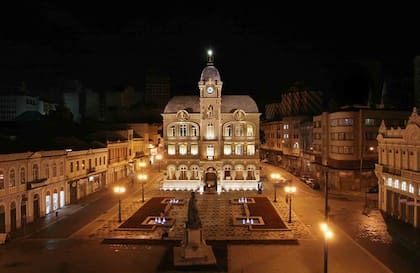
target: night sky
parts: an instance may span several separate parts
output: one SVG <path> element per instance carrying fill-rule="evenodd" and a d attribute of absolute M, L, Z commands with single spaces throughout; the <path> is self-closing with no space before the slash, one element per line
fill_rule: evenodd
<path fill-rule="evenodd" d="M 0 37 L 1 41 L 0 49 L 2 85 L 11 85 L 25 81 L 29 88 L 48 86 L 60 78 L 81 80 L 84 86 L 96 89 L 114 89 L 131 84 L 142 91 L 145 71 L 152 69 L 167 73 L 171 76 L 173 94 L 197 94 L 197 84 L 202 69 L 206 63 L 206 50 L 211 47 L 215 54 L 215 63 L 221 74 L 225 93 L 236 94 L 249 94 L 258 100 L 278 99 L 280 91 L 285 90 L 295 81 L 301 81 L 307 86 L 349 102 L 356 102 L 358 98 L 365 98 L 369 87 L 379 91 L 383 78 L 410 78 L 412 71 L 413 57 L 420 52 L 420 46 L 413 7 L 383 6 L 357 6 L 353 3 L 341 3 L 336 6 L 286 6 L 279 3 L 280 7 L 247 5 L 241 2 L 228 6 L 216 2 L 206 3 L 202 6 L 191 6 L 182 0 L 170 5 L 160 2 L 155 6 L 142 6 L 142 0 L 132 4 L 104 1 L 96 4 L 58 1 L 28 1 L 30 4 L 20 4 L 3 9 Z"/>

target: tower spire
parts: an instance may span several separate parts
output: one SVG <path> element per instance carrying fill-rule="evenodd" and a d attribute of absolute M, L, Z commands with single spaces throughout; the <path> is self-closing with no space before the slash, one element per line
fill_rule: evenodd
<path fill-rule="evenodd" d="M 213 65 L 213 52 L 210 48 L 207 52 L 207 58 L 208 56 L 207 62 L 208 67 L 209 65 Z"/>

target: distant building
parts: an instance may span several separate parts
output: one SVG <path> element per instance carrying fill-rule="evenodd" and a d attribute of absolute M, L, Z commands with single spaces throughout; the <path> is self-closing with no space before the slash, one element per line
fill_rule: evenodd
<path fill-rule="evenodd" d="M 336 112 L 326 113 L 313 117 L 313 150 L 314 160 L 311 164 L 311 172 L 323 182 L 324 178 L 323 174 L 328 170 L 328 182 L 331 188 L 337 190 L 342 190 L 363 191 L 377 184 L 377 180 L 373 173 L 375 164 L 378 159 L 378 143 L 376 139 L 377 133 L 382 120 L 384 120 L 386 124 L 396 126 L 404 126 L 407 111 L 402 111 L 382 109 L 356 108 L 347 108 Z"/>
<path fill-rule="evenodd" d="M 14 121 L 26 113 L 36 113 L 37 116 L 43 116 L 47 114 L 54 106 L 50 104 L 43 101 L 38 97 L 25 94 L 7 93 L 0 93 L 0 121 Z M 36 117 L 32 114 L 31 116 Z"/>
<path fill-rule="evenodd" d="M 203 70 L 198 84 L 200 96 L 175 96 L 168 103 L 162 113 L 165 149 L 165 158 L 166 162 L 162 189 L 169 190 L 218 191 L 216 192 L 235 190 L 257 190 L 260 182 L 259 155 L 259 122 L 260 114 L 254 100 L 250 97 L 245 95 L 227 96 L 222 96 L 222 82 L 218 69 L 214 66 L 212 57 L 210 54 L 207 65 Z"/>
<path fill-rule="evenodd" d="M 375 167 L 375 173 L 378 179 L 379 193 L 378 205 L 380 210 L 404 222 L 406 222 L 420 229 L 420 163 L 419 157 L 420 153 L 420 118 L 415 107 L 408 120 L 408 124 L 405 128 L 399 127 L 391 127 L 382 121 L 377 138 L 378 144 L 378 162 Z"/>

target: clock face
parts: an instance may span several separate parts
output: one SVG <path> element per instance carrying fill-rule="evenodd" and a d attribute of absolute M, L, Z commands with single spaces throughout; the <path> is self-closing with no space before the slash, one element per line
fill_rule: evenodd
<path fill-rule="evenodd" d="M 211 86 L 207 88 L 207 92 L 210 94 L 212 94 L 214 91 L 213 86 L 212 88 Z"/>

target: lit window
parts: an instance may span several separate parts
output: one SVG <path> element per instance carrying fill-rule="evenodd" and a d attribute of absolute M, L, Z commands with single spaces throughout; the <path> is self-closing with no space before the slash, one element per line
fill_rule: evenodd
<path fill-rule="evenodd" d="M 191 147 L 191 154 L 193 155 L 197 155 L 198 153 L 198 145 L 196 144 L 192 144 Z"/>
<path fill-rule="evenodd" d="M 294 150 L 295 149 L 298 149 L 299 147 L 298 141 L 297 143 L 296 141 L 293 145 Z"/>
<path fill-rule="evenodd" d="M 180 145 L 179 146 L 179 154 L 184 155 L 187 153 L 187 145 L 183 144 L 182 144 Z"/>
<path fill-rule="evenodd" d="M 288 124 L 284 124 L 283 127 L 284 131 L 285 130 L 289 129 L 289 125 Z"/>
<path fill-rule="evenodd" d="M 392 187 L 392 178 L 388 178 L 387 183 L 388 186 L 391 187 Z"/>
<path fill-rule="evenodd" d="M 394 183 L 394 188 L 398 189 L 399 187 L 399 180 L 395 180 Z"/>
<path fill-rule="evenodd" d="M 232 125 L 229 125 L 225 127 L 224 134 L 226 136 L 232 136 Z"/>
<path fill-rule="evenodd" d="M 209 160 L 213 160 L 214 154 L 214 146 L 212 145 L 208 145 L 207 148 L 207 157 Z"/>
<path fill-rule="evenodd" d="M 4 175 L 3 171 L 0 171 L 0 189 L 4 189 Z"/>
<path fill-rule="evenodd" d="M 207 138 L 209 139 L 213 139 L 214 137 L 214 127 L 212 123 L 209 123 L 207 126 Z"/>
<path fill-rule="evenodd" d="M 176 151 L 175 153 L 175 145 L 173 144 L 169 144 L 168 147 L 168 155 L 175 155 Z"/>
<path fill-rule="evenodd" d="M 401 184 L 401 187 L 402 191 L 407 191 L 407 184 L 404 180 Z"/>
<path fill-rule="evenodd" d="M 288 139 L 289 137 L 289 135 L 288 134 L 284 134 L 283 137 L 284 139 Z"/>
<path fill-rule="evenodd" d="M 249 124 L 247 126 L 247 136 L 249 137 L 254 136 L 254 133 L 253 126 Z"/>
<path fill-rule="evenodd" d="M 409 184 L 409 191 L 410 193 L 414 193 L 414 186 L 411 184 Z"/>
<path fill-rule="evenodd" d="M 224 154 L 227 155 L 231 155 L 232 149 L 231 150 L 231 145 L 229 144 L 225 144 L 224 147 Z"/>
<path fill-rule="evenodd" d="M 248 144 L 247 147 L 247 155 L 254 155 L 255 153 L 255 145 L 253 144 Z"/>
<path fill-rule="evenodd" d="M 235 154 L 238 155 L 242 155 L 243 151 L 243 147 L 242 144 L 236 144 L 235 147 Z"/>
<path fill-rule="evenodd" d="M 199 168 L 198 166 L 194 166 L 190 169 L 192 169 L 192 174 L 191 172 L 192 176 L 191 179 L 199 179 L 199 175 L 198 177 L 199 172 Z"/>

